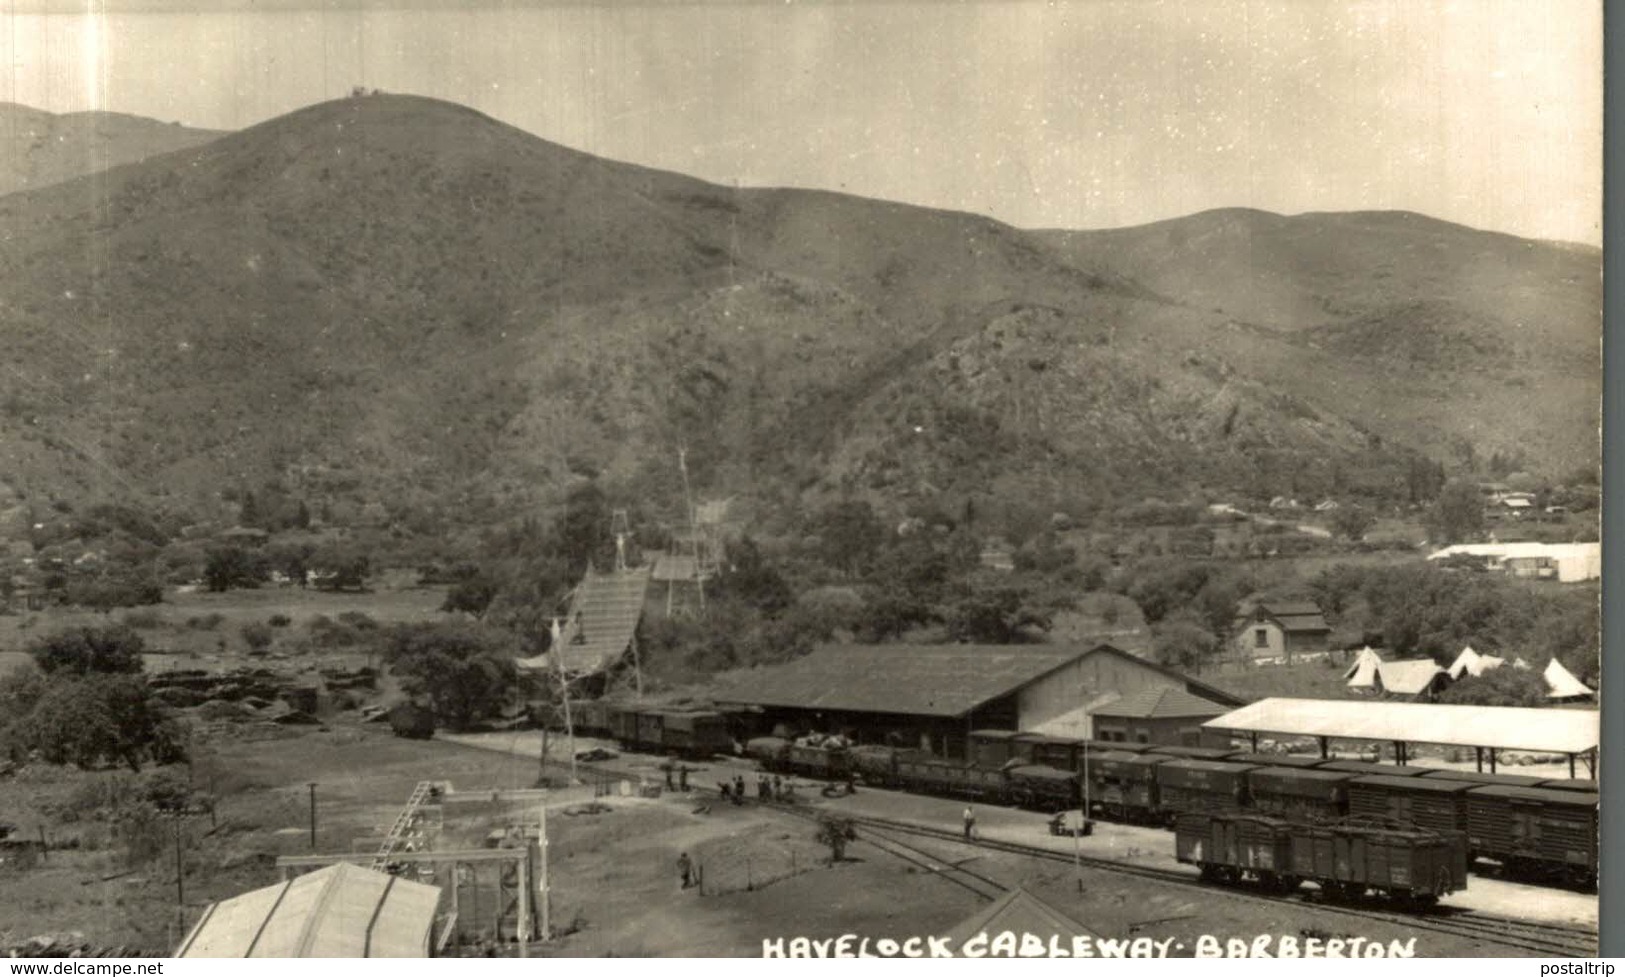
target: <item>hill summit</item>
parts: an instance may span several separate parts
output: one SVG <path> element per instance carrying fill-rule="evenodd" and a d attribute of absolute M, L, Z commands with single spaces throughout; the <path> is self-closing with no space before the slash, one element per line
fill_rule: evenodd
<path fill-rule="evenodd" d="M 1449 460 L 1507 450 L 1546 470 L 1596 464 L 1601 256 L 1587 250 L 1492 235 L 1411 215 L 1212 213 L 1115 232 L 1020 231 L 987 218 L 813 191 L 731 188 L 577 153 L 445 101 L 377 94 L 322 103 L 195 147 L 0 199 L 0 306 L 12 341 L 2 355 L 15 382 L 0 409 L 0 453 L 12 492 L 64 498 L 106 494 L 208 500 L 228 486 L 292 480 L 303 494 L 507 515 L 585 474 L 661 487 L 681 444 L 700 486 L 790 501 L 811 494 L 860 491 L 904 499 L 965 492 L 1166 496 L 1200 488 L 1258 493 L 1393 489 L 1393 474 L 1411 454 Z"/>

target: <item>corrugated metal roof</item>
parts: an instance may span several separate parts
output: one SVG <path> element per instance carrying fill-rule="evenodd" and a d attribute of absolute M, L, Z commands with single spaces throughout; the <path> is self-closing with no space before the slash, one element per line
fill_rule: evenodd
<path fill-rule="evenodd" d="M 555 653 L 562 655 L 563 669 L 571 675 L 596 674 L 613 664 L 628 650 L 643 608 L 652 568 L 645 567 L 599 575 L 589 570 L 578 588 L 558 644 L 548 652 L 533 658 L 515 660 L 518 667 L 534 670 L 553 670 Z"/>
<path fill-rule="evenodd" d="M 346 863 L 333 866 L 211 905 L 175 954 L 179 957 L 230 958 L 301 958 L 422 957 L 427 955 L 441 889 Z"/>
<path fill-rule="evenodd" d="M 1058 939 L 1061 945 L 1070 950 L 1072 938 L 1079 936 L 1098 938 L 1100 934 L 1022 888 L 1016 887 L 943 935 L 951 952 L 957 954 L 963 943 L 985 933 L 989 940 L 1005 933 L 1036 935 L 1048 946 L 1052 938 Z M 982 951 L 986 952 L 992 948 L 984 946 Z"/>
<path fill-rule="evenodd" d="M 1337 738 L 1567 753 L 1580 753 L 1594 749 L 1599 744 L 1600 724 L 1597 710 L 1528 708 L 1308 699 L 1268 698 L 1202 724 L 1206 728 L 1237 732 L 1252 732 Z"/>
<path fill-rule="evenodd" d="M 1098 707 L 1093 710 L 1094 715 L 1106 717 L 1144 719 L 1210 717 L 1222 714 L 1226 710 L 1226 706 L 1199 697 L 1180 688 L 1165 687 L 1144 690 Z"/>
<path fill-rule="evenodd" d="M 781 666 L 752 670 L 716 696 L 719 702 L 816 709 L 957 717 L 1010 693 L 1044 675 L 1091 652 L 1072 647 L 1049 645 L 989 646 L 967 645 L 830 645 Z"/>

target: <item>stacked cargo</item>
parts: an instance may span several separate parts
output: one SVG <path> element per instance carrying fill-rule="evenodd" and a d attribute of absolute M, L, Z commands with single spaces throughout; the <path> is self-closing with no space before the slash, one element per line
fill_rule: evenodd
<path fill-rule="evenodd" d="M 1020 806 L 1043 811 L 1058 811 L 1070 809 L 1077 804 L 1079 776 L 1069 771 L 1038 764 L 1011 767 L 1007 772 L 1007 797 Z"/>

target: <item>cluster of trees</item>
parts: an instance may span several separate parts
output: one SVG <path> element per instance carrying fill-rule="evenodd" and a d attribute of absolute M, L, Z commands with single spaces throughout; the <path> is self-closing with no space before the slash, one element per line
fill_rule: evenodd
<path fill-rule="evenodd" d="M 1308 589 L 1332 622 L 1359 631 L 1370 641 L 1404 657 L 1430 656 L 1445 665 L 1467 644 L 1484 653 L 1522 657 L 1537 667 L 1554 656 L 1584 681 L 1594 683 L 1600 672 L 1600 607 L 1596 588 L 1582 587 L 1553 591 L 1500 575 L 1463 572 L 1429 563 L 1408 566 L 1365 568 L 1342 565 L 1324 571 L 1309 582 Z"/>
<path fill-rule="evenodd" d="M 274 571 L 303 588 L 312 580 L 319 589 L 363 591 L 372 572 L 371 555 L 349 543 L 336 543 L 320 546 L 303 542 L 272 544 L 262 550 L 232 545 L 215 546 L 207 550 L 202 574 L 205 585 L 212 592 L 255 588 L 268 581 Z"/>
<path fill-rule="evenodd" d="M 147 688 L 143 674 L 141 636 L 124 627 L 80 627 L 41 638 L 29 647 L 32 665 L 23 665 L 0 678 L 0 715 L 13 718 L 0 732 L 0 742 L 16 758 L 35 751 L 47 761 L 90 769 L 110 764 L 122 764 L 139 773 L 144 763 L 168 764 L 185 760 L 185 739 L 183 729 L 167 716 Z"/>

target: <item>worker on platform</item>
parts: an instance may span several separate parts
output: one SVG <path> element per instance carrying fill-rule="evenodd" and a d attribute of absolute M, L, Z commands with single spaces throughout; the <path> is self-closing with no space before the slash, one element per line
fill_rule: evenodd
<path fill-rule="evenodd" d="M 759 800 L 764 803 L 772 800 L 771 786 L 766 774 L 759 774 L 758 779 L 757 791 Z"/>
<path fill-rule="evenodd" d="M 774 798 L 779 800 L 783 800 L 783 785 L 780 777 L 777 773 L 772 776 L 772 790 Z"/>
<path fill-rule="evenodd" d="M 679 767 L 679 790 L 685 793 L 689 791 L 688 777 L 689 769 L 684 765 Z"/>
<path fill-rule="evenodd" d="M 963 814 L 964 832 L 965 839 L 970 841 L 973 837 L 976 820 L 975 813 L 971 806 L 967 806 Z"/>
<path fill-rule="evenodd" d="M 693 866 L 692 862 L 688 854 L 685 852 L 678 857 L 677 863 L 680 876 L 681 889 L 685 890 L 691 886 L 691 881 Z"/>
<path fill-rule="evenodd" d="M 743 804 L 746 794 L 744 776 L 736 774 L 734 781 L 735 799 L 735 804 Z"/>

